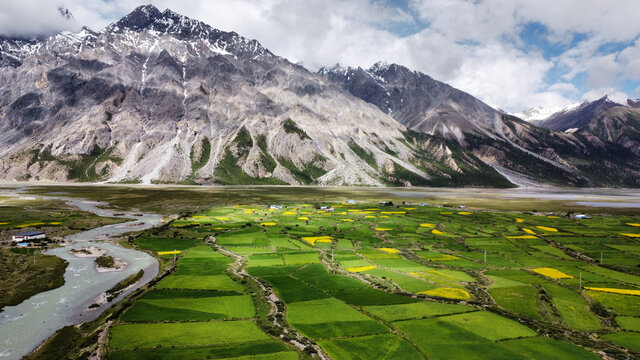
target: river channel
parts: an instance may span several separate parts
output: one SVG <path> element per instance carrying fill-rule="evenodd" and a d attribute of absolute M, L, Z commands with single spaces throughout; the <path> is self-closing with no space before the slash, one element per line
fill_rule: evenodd
<path fill-rule="evenodd" d="M 58 256 L 69 263 L 64 276 L 66 282 L 61 287 L 35 295 L 16 306 L 7 306 L 0 314 L 0 360 L 19 359 L 35 349 L 58 330 L 65 326 L 77 324 L 95 319 L 108 307 L 120 300 L 132 291 L 147 283 L 158 274 L 158 264 L 155 258 L 143 252 L 118 246 L 106 240 L 110 237 L 116 237 L 129 232 L 148 229 L 162 223 L 162 215 L 131 213 L 106 209 L 98 206 L 109 205 L 83 200 L 64 198 L 54 198 L 63 200 L 84 211 L 91 212 L 104 217 L 113 217 L 134 219 L 133 221 L 105 226 L 67 236 L 66 241 L 73 241 L 70 245 L 49 250 L 47 254 Z M 106 250 L 108 255 L 125 260 L 129 264 L 123 271 L 99 273 L 95 268 L 94 258 L 83 258 L 72 255 L 69 250 L 88 246 L 94 246 Z M 88 310 L 89 306 L 95 303 L 96 298 L 125 278 L 136 273 L 143 268 L 144 276 L 137 284 L 110 303 Z"/>

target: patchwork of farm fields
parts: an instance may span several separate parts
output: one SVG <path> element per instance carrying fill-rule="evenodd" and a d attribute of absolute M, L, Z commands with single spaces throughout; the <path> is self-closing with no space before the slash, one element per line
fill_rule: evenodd
<path fill-rule="evenodd" d="M 164 227 L 146 232 L 135 239 L 135 245 L 157 254 L 166 263 L 177 257 L 176 269 L 134 300 L 110 328 L 107 356 L 112 359 L 228 359 L 287 359 L 320 357 L 339 359 L 598 359 L 603 352 L 612 358 L 637 358 L 640 354 L 640 242 L 637 216 L 595 216 L 578 220 L 565 213 L 546 214 L 453 209 L 433 206 L 324 203 L 274 206 L 254 205 L 217 206 L 173 221 Z"/>

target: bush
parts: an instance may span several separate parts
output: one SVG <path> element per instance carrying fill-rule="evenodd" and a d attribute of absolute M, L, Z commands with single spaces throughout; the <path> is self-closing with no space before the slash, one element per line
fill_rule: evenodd
<path fill-rule="evenodd" d="M 115 266 L 115 262 L 113 257 L 104 255 L 95 259 L 95 263 L 100 267 L 105 268 L 111 268 Z"/>

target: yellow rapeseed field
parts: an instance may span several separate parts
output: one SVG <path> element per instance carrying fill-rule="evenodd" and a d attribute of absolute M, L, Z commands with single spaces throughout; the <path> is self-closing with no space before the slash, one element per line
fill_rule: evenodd
<path fill-rule="evenodd" d="M 551 232 L 558 232 L 558 229 L 552 227 L 542 226 L 536 226 L 536 228 L 546 231 Z"/>
<path fill-rule="evenodd" d="M 437 270 L 427 270 L 429 271 L 419 272 L 411 272 L 410 275 L 412 275 L 426 279 L 428 279 L 435 275 L 435 276 L 455 281 L 456 279 L 455 277 L 448 275 Z"/>
<path fill-rule="evenodd" d="M 319 242 L 322 243 L 328 243 L 332 242 L 332 237 L 328 236 L 321 236 L 317 237 L 303 237 L 302 239 L 306 241 L 312 245 L 312 246 L 316 246 L 314 245 Z"/>
<path fill-rule="evenodd" d="M 368 211 L 378 211 L 378 209 L 376 208 L 371 208 L 367 209 L 364 210 Z"/>
<path fill-rule="evenodd" d="M 404 210 L 413 211 L 411 210 L 416 210 L 416 208 L 405 208 L 407 207 L 403 208 Z"/>
<path fill-rule="evenodd" d="M 636 227 L 640 227 L 640 223 L 627 223 L 627 225 Z"/>
<path fill-rule="evenodd" d="M 430 228 L 434 228 L 435 226 L 434 224 L 424 223 L 420 225 L 421 227 Z"/>
<path fill-rule="evenodd" d="M 362 272 L 370 270 L 376 269 L 376 266 L 361 266 L 359 267 L 351 267 L 346 269 L 347 271 L 352 272 Z"/>
<path fill-rule="evenodd" d="M 537 237 L 533 235 L 523 235 L 519 236 L 507 236 L 508 239 L 537 239 Z"/>
<path fill-rule="evenodd" d="M 429 260 L 434 261 L 446 261 L 459 260 L 460 258 L 456 256 L 448 254 L 442 254 L 437 257 L 430 258 Z"/>
<path fill-rule="evenodd" d="M 245 209 L 245 214 L 252 214 L 259 209 Z"/>
<path fill-rule="evenodd" d="M 278 224 L 274 222 L 264 222 L 259 224 L 262 226 L 275 226 Z"/>
<path fill-rule="evenodd" d="M 546 216 L 549 218 L 558 219 L 561 217 L 557 216 Z"/>
<path fill-rule="evenodd" d="M 308 221 L 309 219 L 309 217 L 298 217 L 299 220 Z"/>
<path fill-rule="evenodd" d="M 51 222 L 48 224 L 53 225 L 59 225 L 63 223 L 61 222 Z"/>
<path fill-rule="evenodd" d="M 535 268 L 531 270 L 537 273 L 554 279 L 568 279 L 575 278 L 572 276 L 564 273 L 558 270 L 551 268 Z"/>
<path fill-rule="evenodd" d="M 450 215 L 454 213 L 452 212 L 441 212 L 440 214 L 446 215 Z"/>
<path fill-rule="evenodd" d="M 444 235 L 447 233 L 437 230 L 438 229 L 434 229 L 433 231 L 432 229 L 432 233 L 438 235 Z"/>
<path fill-rule="evenodd" d="M 158 252 L 158 255 L 168 255 L 179 254 L 183 252 L 178 250 L 176 251 L 166 251 Z"/>
<path fill-rule="evenodd" d="M 354 220 L 350 219 L 341 219 L 341 221 L 346 222 L 354 222 Z"/>
<path fill-rule="evenodd" d="M 518 223 L 522 223 L 526 220 L 520 218 L 516 218 L 515 221 Z"/>
<path fill-rule="evenodd" d="M 390 231 L 394 229 L 391 228 L 375 228 L 376 231 Z"/>
<path fill-rule="evenodd" d="M 473 213 L 469 212 L 458 212 L 459 215 L 470 215 Z"/>
<path fill-rule="evenodd" d="M 619 234 L 625 236 L 630 237 L 640 237 L 640 234 L 623 233 L 622 233 Z"/>
<path fill-rule="evenodd" d="M 392 248 L 379 248 L 377 249 L 388 253 L 390 253 L 395 254 L 400 252 L 400 250 Z"/>
<path fill-rule="evenodd" d="M 522 230 L 527 233 L 530 234 L 531 234 L 535 235 L 536 233 L 532 230 L 527 228 L 523 228 Z"/>
<path fill-rule="evenodd" d="M 0 223 L 0 225 L 7 225 L 10 223 L 8 222 L 4 222 Z"/>
<path fill-rule="evenodd" d="M 216 217 L 217 220 L 223 221 L 227 221 L 232 220 L 228 217 Z"/>
<path fill-rule="evenodd" d="M 438 288 L 431 290 L 419 292 L 418 294 L 421 294 L 446 298 L 453 299 L 465 300 L 470 298 L 470 294 L 466 291 L 462 289 L 445 287 L 441 287 L 443 288 Z"/>
<path fill-rule="evenodd" d="M 406 214 L 406 212 L 404 211 L 382 211 L 381 214 L 385 214 L 389 215 L 396 214 Z"/>
<path fill-rule="evenodd" d="M 199 215 L 196 215 L 192 216 L 192 218 L 206 218 L 209 216 Z"/>
<path fill-rule="evenodd" d="M 24 224 L 16 226 L 16 228 L 21 228 L 35 226 L 45 225 L 45 223 L 43 222 L 38 222 L 34 223 Z"/>
<path fill-rule="evenodd" d="M 295 215 L 298 213 L 291 211 L 286 211 L 282 213 L 284 214 L 282 215 Z"/>
<path fill-rule="evenodd" d="M 594 291 L 607 292 L 619 294 L 628 295 L 640 296 L 640 290 L 621 289 L 611 288 L 586 287 L 585 288 L 585 289 Z"/>
<path fill-rule="evenodd" d="M 365 218 L 375 218 L 377 217 L 372 215 L 369 215 L 365 216 Z"/>
<path fill-rule="evenodd" d="M 349 209 L 348 212 L 359 212 L 362 210 L 356 209 Z"/>

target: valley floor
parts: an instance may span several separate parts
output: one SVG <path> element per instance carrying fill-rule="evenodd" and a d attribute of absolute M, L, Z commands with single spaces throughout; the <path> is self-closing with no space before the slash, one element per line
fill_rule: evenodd
<path fill-rule="evenodd" d="M 161 276 L 97 320 L 75 331 L 71 347 L 61 343 L 64 330 L 44 347 L 50 353 L 78 358 L 78 353 L 112 359 L 208 359 L 293 359 L 297 358 L 372 359 L 598 359 L 600 351 L 617 360 L 639 356 L 640 322 L 640 209 L 631 207 L 604 208 L 575 205 L 575 201 L 637 203 L 639 198 L 633 192 L 601 190 L 596 192 L 556 190 L 542 192 L 520 191 L 416 189 L 304 188 L 227 188 L 61 187 L 31 187 L 30 193 L 62 192 L 89 198 L 100 195 L 112 205 L 130 210 L 132 206 L 146 212 L 165 204 L 164 211 L 182 214 L 162 227 L 132 234 L 122 243 L 148 252 L 160 259 Z M 590 218 L 574 218 L 577 211 L 586 213 Z M 378 200 L 391 200 L 393 204 L 378 204 Z"/>

